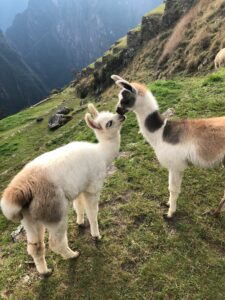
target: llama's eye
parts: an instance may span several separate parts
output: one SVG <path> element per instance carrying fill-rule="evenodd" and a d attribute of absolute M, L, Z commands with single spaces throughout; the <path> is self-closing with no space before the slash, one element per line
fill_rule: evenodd
<path fill-rule="evenodd" d="M 111 127 L 113 123 L 113 121 L 111 120 L 107 122 L 106 127 L 107 128 Z"/>

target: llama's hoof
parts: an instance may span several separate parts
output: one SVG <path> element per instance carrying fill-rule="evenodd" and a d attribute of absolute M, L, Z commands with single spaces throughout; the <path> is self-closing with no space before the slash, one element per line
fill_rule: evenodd
<path fill-rule="evenodd" d="M 92 240 L 96 243 L 100 242 L 102 237 L 100 235 L 98 236 L 92 236 Z"/>
<path fill-rule="evenodd" d="M 61 256 L 63 257 L 63 259 L 67 260 L 71 260 L 76 258 L 81 254 L 77 251 L 73 251 L 71 250 L 70 252 L 65 254 L 66 253 L 62 254 L 61 252 Z"/>
<path fill-rule="evenodd" d="M 47 268 L 47 271 L 43 273 L 40 273 L 41 277 L 43 278 L 47 278 L 51 276 L 54 270 L 53 268 L 49 268 L 48 270 Z"/>
<path fill-rule="evenodd" d="M 72 253 L 70 257 L 67 258 L 70 259 L 74 259 L 80 256 L 80 252 L 78 251 L 73 251 L 73 255 Z"/>
<path fill-rule="evenodd" d="M 218 216 L 219 218 L 220 212 L 217 211 L 213 209 L 211 210 L 207 211 L 203 213 L 203 215 L 207 215 L 212 216 L 217 218 Z"/>
<path fill-rule="evenodd" d="M 170 206 L 171 205 L 167 202 L 163 202 L 160 204 L 162 208 L 163 207 L 169 208 Z"/>
<path fill-rule="evenodd" d="M 79 224 L 77 223 L 78 228 L 82 230 L 86 228 L 87 226 L 86 227 L 85 223 Z"/>
<path fill-rule="evenodd" d="M 162 215 L 164 216 L 163 217 L 165 221 L 172 221 L 173 220 L 173 216 L 168 216 L 168 214 L 166 213 Z"/>

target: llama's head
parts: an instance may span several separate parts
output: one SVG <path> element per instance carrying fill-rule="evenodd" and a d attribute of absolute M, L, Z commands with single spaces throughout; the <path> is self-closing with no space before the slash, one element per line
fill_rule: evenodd
<path fill-rule="evenodd" d="M 90 113 L 85 114 L 85 120 L 88 126 L 93 130 L 94 130 L 96 136 L 99 141 L 106 140 L 110 140 L 118 137 L 118 136 L 120 132 L 122 122 L 125 120 L 125 117 L 121 115 L 110 113 L 112 112 L 100 112 L 95 108 L 93 104 L 89 104 L 88 107 Z"/>
<path fill-rule="evenodd" d="M 150 107 L 153 111 L 158 109 L 158 105 L 154 97 L 151 93 L 147 88 L 146 86 L 136 82 L 130 83 L 119 76 L 117 75 L 112 75 L 111 77 L 114 81 L 121 89 L 121 90 L 118 97 L 119 97 L 119 102 L 118 102 L 116 110 L 118 114 L 123 115 L 129 111 L 142 112 L 143 110 L 146 106 L 146 100 Z"/>

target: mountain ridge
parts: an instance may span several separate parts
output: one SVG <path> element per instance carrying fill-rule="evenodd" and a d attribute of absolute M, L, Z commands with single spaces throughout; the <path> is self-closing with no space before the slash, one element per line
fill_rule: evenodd
<path fill-rule="evenodd" d="M 2 32 L 0 30 L 0 66 L 1 64 L 0 73 L 0 117 L 17 112 L 19 110 L 25 107 L 30 106 L 37 101 L 43 98 L 48 93 L 38 78 L 32 71 L 24 62 L 20 56 L 16 52 L 16 51 L 9 46 Z"/>
<path fill-rule="evenodd" d="M 117 0 L 113 2 L 110 0 L 105 1 L 87 0 L 81 2 L 70 0 L 64 0 L 58 1 L 46 0 L 44 4 L 37 0 L 30 0 L 27 8 L 24 13 L 20 14 L 16 17 L 12 26 L 6 31 L 6 35 L 9 42 L 20 54 L 33 71 L 38 74 L 40 78 L 50 90 L 54 88 L 61 87 L 71 81 L 73 77 L 72 71 L 80 69 L 95 59 L 102 53 L 116 40 L 136 24 L 144 13 L 162 2 L 162 0 L 157 0 L 153 3 L 145 0 L 140 0 L 137 6 L 137 1 L 131 0 L 125 1 Z"/>

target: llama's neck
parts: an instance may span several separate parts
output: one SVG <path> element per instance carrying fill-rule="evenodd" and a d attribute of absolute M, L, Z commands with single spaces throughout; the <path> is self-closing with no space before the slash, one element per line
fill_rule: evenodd
<path fill-rule="evenodd" d="M 159 107 L 157 102 L 155 98 L 152 94 L 151 92 L 147 92 L 145 96 L 140 102 L 141 102 L 140 105 L 138 105 L 135 111 L 135 112 L 137 115 L 139 117 L 145 120 L 146 117 L 150 114 L 154 112 L 159 110 Z"/>
<path fill-rule="evenodd" d="M 141 99 L 140 103 L 135 110 L 139 124 L 139 125 L 141 128 L 145 126 L 145 121 L 148 116 L 156 111 L 160 110 L 159 109 L 159 106 L 155 98 L 152 94 L 151 92 L 148 92 L 143 99 Z"/>
<path fill-rule="evenodd" d="M 100 141 L 99 142 L 98 146 L 100 151 L 102 152 L 102 157 L 103 157 L 105 161 L 107 166 L 109 166 L 119 153 L 120 145 L 120 134 L 119 134 L 112 139 Z"/>
<path fill-rule="evenodd" d="M 146 94 L 145 98 L 141 99 L 141 105 L 136 107 L 135 111 L 139 125 L 141 131 L 144 136 L 152 146 L 156 145 L 157 144 L 158 136 L 159 129 L 163 126 L 164 121 L 159 112 L 159 107 L 157 102 L 153 95 L 150 92 Z"/>

